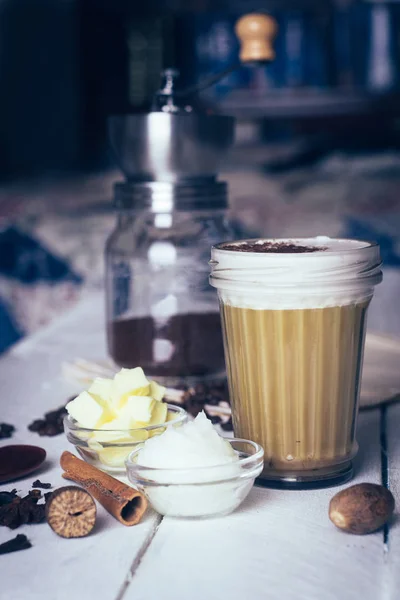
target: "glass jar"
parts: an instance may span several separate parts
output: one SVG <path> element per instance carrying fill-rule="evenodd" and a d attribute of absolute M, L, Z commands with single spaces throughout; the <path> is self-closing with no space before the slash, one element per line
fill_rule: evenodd
<path fill-rule="evenodd" d="M 223 346 L 217 295 L 208 282 L 208 259 L 210 247 L 218 242 L 232 238 L 233 233 L 226 217 L 226 184 L 213 180 L 197 183 L 119 183 L 115 185 L 115 202 L 118 214 L 116 227 L 109 237 L 106 247 L 106 291 L 108 351 L 117 365 L 129 368 L 141 366 L 148 375 L 153 376 L 169 385 L 215 379 L 225 374 Z"/>

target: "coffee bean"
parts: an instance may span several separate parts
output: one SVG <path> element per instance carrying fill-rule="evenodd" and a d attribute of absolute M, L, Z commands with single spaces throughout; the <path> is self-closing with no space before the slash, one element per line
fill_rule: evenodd
<path fill-rule="evenodd" d="M 221 428 L 225 431 L 233 431 L 233 425 L 231 417 L 229 420 L 224 423 L 221 423 Z"/>
<path fill-rule="evenodd" d="M 47 436 L 52 437 L 60 434 L 64 432 L 63 425 L 63 421 L 64 417 L 67 413 L 65 406 L 63 406 L 57 409 L 48 412 L 44 415 L 44 419 L 36 419 L 28 426 L 28 430 L 39 433 L 40 436 Z"/>
<path fill-rule="evenodd" d="M 185 390 L 182 395 L 182 400 L 180 403 L 174 402 L 170 402 L 183 407 L 191 416 L 196 417 L 204 409 L 205 405 L 225 407 L 223 408 L 229 408 L 229 395 L 228 386 L 226 381 L 220 381 L 208 383 L 200 383 L 188 388 L 183 385 L 178 386 L 174 389 Z M 209 419 L 215 424 L 220 424 L 222 420 L 219 415 L 210 415 L 206 413 Z M 220 425 L 226 431 L 232 431 L 232 421 L 229 419 Z"/>
<path fill-rule="evenodd" d="M 10 438 L 14 432 L 16 428 L 12 425 L 5 423 L 0 423 L 0 439 Z"/>
<path fill-rule="evenodd" d="M 33 432 L 37 432 L 45 426 L 45 420 L 41 419 L 35 419 L 28 427 L 28 429 Z"/>
<path fill-rule="evenodd" d="M 209 415 L 206 411 L 206 415 L 213 425 L 221 423 L 221 418 L 217 415 Z"/>

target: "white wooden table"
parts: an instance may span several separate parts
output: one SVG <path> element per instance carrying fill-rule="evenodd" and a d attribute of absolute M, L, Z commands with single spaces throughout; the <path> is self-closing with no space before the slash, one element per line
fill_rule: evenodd
<path fill-rule="evenodd" d="M 400 520 L 395 518 L 389 529 L 367 536 L 350 536 L 339 531 L 328 521 L 328 501 L 339 488 L 303 492 L 267 490 L 255 487 L 243 505 L 233 514 L 224 518 L 200 521 L 164 519 L 150 510 L 138 526 L 126 529 L 100 507 L 98 522 L 93 533 L 86 538 L 71 540 L 60 539 L 46 524 L 24 526 L 13 532 L 4 527 L 0 527 L 0 543 L 25 532 L 34 548 L 0 557 L 0 598 L 6 600 L 64 600 L 94 598 L 98 600 L 212 600 L 249 598 L 253 600 L 398 600 L 400 596 Z M 47 452 L 47 461 L 40 471 L 22 480 L 0 487 L 27 492 L 37 477 L 56 486 L 65 485 L 58 462 L 62 450 L 71 448 L 63 435 L 42 438 L 27 430 L 27 425 L 46 411 L 62 405 L 76 390 L 61 377 L 61 363 L 79 356 L 96 360 L 105 356 L 103 313 L 99 297 L 85 299 L 75 309 L 53 325 L 21 343 L 0 360 L 0 421 L 16 424 L 18 429 L 11 440 L 2 440 L 0 444 L 29 443 L 43 446 Z M 361 413 L 358 434 L 360 450 L 355 481 L 387 482 L 400 505 L 399 469 L 400 445 L 400 404 Z"/>

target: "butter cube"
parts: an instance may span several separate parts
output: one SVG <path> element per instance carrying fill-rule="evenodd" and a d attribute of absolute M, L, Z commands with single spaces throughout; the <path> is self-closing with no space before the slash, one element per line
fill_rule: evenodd
<path fill-rule="evenodd" d="M 132 450 L 134 450 L 137 443 L 146 441 L 148 439 L 148 435 L 146 431 L 142 431 L 135 439 L 130 438 L 131 445 L 127 445 L 119 448 L 109 447 L 99 451 L 98 453 L 98 457 L 101 463 L 106 466 L 115 468 L 120 470 L 121 468 L 125 473 L 125 461 Z"/>
<path fill-rule="evenodd" d="M 93 438 L 89 439 L 88 444 L 89 448 L 95 452 L 100 462 L 107 466 L 122 469 L 125 467 L 124 463 L 131 451 L 135 449 L 136 444 L 146 441 L 149 436 L 148 432 L 144 430 L 133 431 L 129 433 L 125 431 L 116 433 L 116 431 L 107 431 L 105 428 L 104 431 L 96 431 Z M 120 425 L 118 423 L 110 422 L 103 427 Z M 115 446 L 109 445 L 114 443 L 119 444 Z M 104 443 L 105 447 L 101 444 Z"/>
<path fill-rule="evenodd" d="M 121 369 L 121 371 L 115 375 L 113 382 L 112 394 L 111 395 L 112 402 L 117 409 L 122 407 L 130 396 L 148 396 L 150 391 L 150 383 L 145 376 L 142 368 L 138 367 L 134 369 Z"/>
<path fill-rule="evenodd" d="M 95 428 L 102 424 L 109 416 L 107 410 L 99 403 L 96 400 L 92 395 L 85 391 L 84 391 L 66 405 L 66 408 L 69 415 L 77 421 L 80 426 L 87 428 Z"/>
<path fill-rule="evenodd" d="M 150 425 L 154 425 L 161 424 L 165 423 L 165 422 L 167 418 L 167 404 L 162 402 L 156 401 L 154 407 L 153 406 L 152 416 L 150 421 Z"/>
<path fill-rule="evenodd" d="M 97 377 L 99 378 L 95 378 L 91 386 L 89 387 L 88 392 L 94 396 L 100 398 L 103 402 L 107 403 L 111 401 L 111 396 L 113 388 L 113 380 L 111 379 Z"/>
<path fill-rule="evenodd" d="M 94 439 L 98 442 L 115 442 L 120 443 L 126 441 L 131 441 L 129 435 L 128 430 L 132 427 L 130 422 L 127 423 L 125 418 L 119 416 L 114 419 L 103 424 L 100 428 L 103 431 L 96 431 L 94 434 Z"/>
<path fill-rule="evenodd" d="M 165 387 L 160 385 L 154 381 L 150 381 L 150 395 L 157 401 L 161 401 L 163 398 L 165 394 L 166 389 Z"/>
<path fill-rule="evenodd" d="M 152 416 L 150 423 L 150 425 L 154 425 L 163 424 L 166 422 L 168 415 L 168 409 L 166 404 L 162 402 L 156 401 L 153 409 Z M 149 431 L 149 437 L 152 437 L 156 435 L 159 435 L 165 431 L 165 427 L 161 427 L 159 428 L 153 429 Z"/>
<path fill-rule="evenodd" d="M 126 448 L 106 448 L 98 452 L 98 457 L 101 463 L 107 467 L 111 467 L 115 469 L 124 469 L 125 465 L 125 461 L 130 452 L 134 448 Z"/>
<path fill-rule="evenodd" d="M 175 420 L 177 417 L 176 413 L 171 412 L 167 412 L 166 421 L 167 422 L 169 422 Z"/>
<path fill-rule="evenodd" d="M 152 412 L 156 401 L 150 396 L 144 396 L 132 395 L 127 398 L 127 401 L 119 413 L 120 417 L 126 419 L 127 423 L 131 423 L 131 427 L 137 427 L 149 425 L 152 416 Z"/>

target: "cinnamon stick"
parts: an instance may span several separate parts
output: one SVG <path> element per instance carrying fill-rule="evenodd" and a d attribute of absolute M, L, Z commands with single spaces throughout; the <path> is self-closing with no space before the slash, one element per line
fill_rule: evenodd
<path fill-rule="evenodd" d="M 64 451 L 60 459 L 60 464 L 65 473 L 63 473 L 63 477 L 81 485 L 111 514 L 120 522 L 127 526 L 132 526 L 139 523 L 147 507 L 147 500 L 142 493 L 123 483 L 93 466 L 78 458 L 68 451 Z"/>

